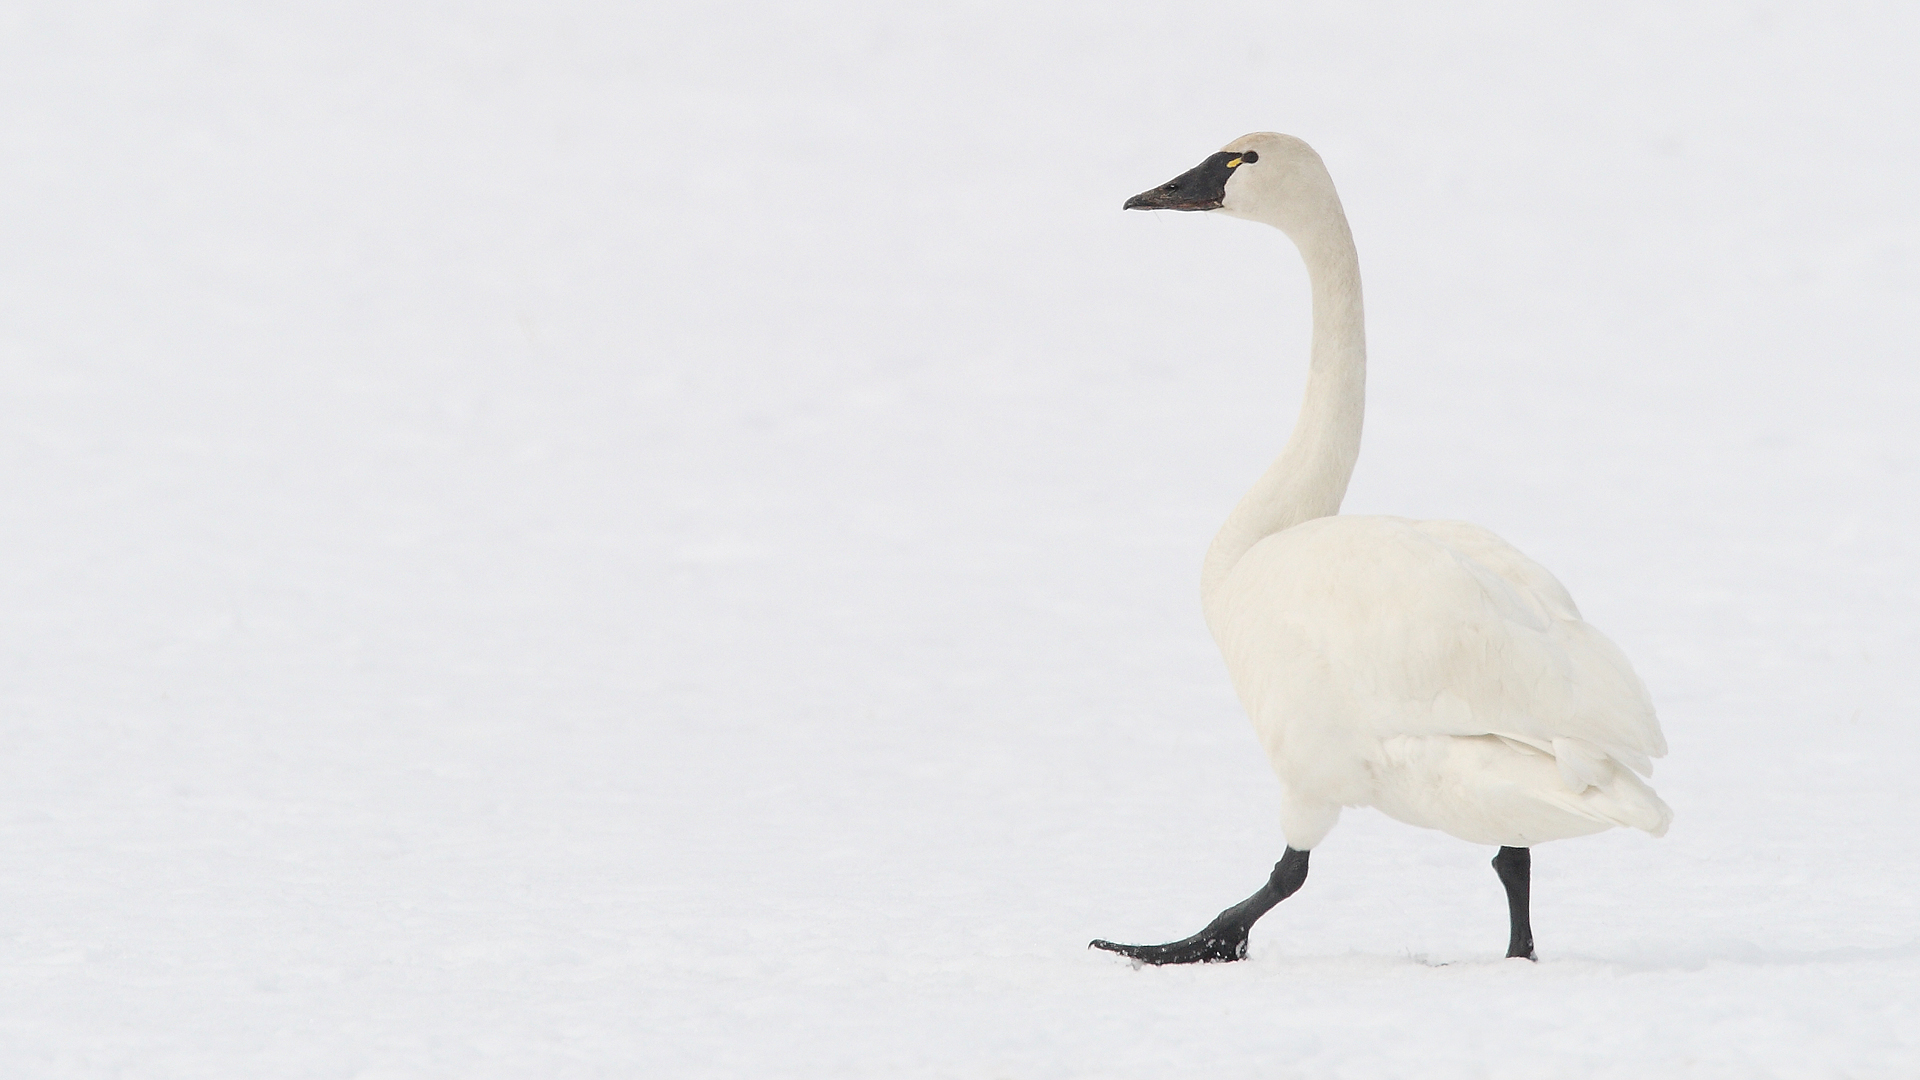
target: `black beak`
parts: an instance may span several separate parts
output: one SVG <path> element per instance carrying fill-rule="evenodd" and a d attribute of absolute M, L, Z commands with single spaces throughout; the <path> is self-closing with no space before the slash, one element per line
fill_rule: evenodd
<path fill-rule="evenodd" d="M 1188 211 L 1206 211 L 1223 206 L 1226 182 L 1236 168 L 1248 160 L 1257 160 L 1257 155 L 1221 152 L 1212 155 L 1197 167 L 1160 186 L 1141 193 L 1127 200 L 1122 209 L 1166 209 Z"/>

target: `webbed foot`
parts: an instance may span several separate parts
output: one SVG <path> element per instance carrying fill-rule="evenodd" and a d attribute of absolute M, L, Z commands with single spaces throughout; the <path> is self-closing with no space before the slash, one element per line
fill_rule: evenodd
<path fill-rule="evenodd" d="M 1212 925 L 1196 934 L 1176 942 L 1156 945 L 1130 945 L 1096 939 L 1088 947 L 1120 954 L 1142 963 L 1157 965 L 1198 963 L 1220 963 L 1244 960 L 1247 954 L 1249 926 L 1231 923 L 1226 925 Z"/>
<path fill-rule="evenodd" d="M 1297 890 L 1307 877 L 1309 853 L 1289 847 L 1264 886 L 1248 899 L 1221 913 L 1202 931 L 1185 939 L 1160 945 L 1127 945 L 1099 939 L 1092 941 L 1088 947 L 1120 954 L 1141 963 L 1154 965 L 1231 962 L 1243 960 L 1247 957 L 1249 932 L 1253 924 L 1269 910 Z"/>

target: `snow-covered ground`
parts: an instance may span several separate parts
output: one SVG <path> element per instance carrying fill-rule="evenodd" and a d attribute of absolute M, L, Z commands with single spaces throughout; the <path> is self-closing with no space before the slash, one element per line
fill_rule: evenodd
<path fill-rule="evenodd" d="M 1920 9 L 1910 4 L 1287 4 L 45 3 L 0 6 L 0 1070 L 5 1077 L 1909 1077 L 1920 1073 L 1919 651 Z M 1651 684 L 1673 749 L 1654 780 L 1679 817 L 1667 839 L 1614 833 L 1535 852 L 1537 966 L 1503 961 L 1505 906 L 1485 850 L 1355 811 L 1317 852 L 1308 886 L 1259 926 L 1246 964 L 1138 971 L 1084 943 L 1182 936 L 1257 886 L 1279 853 L 1275 789 L 1198 616 L 1197 563 L 1217 521 L 1277 449 L 1296 403 L 1306 334 L 1303 273 L 1283 237 L 1243 222 L 1119 212 L 1120 201 L 1259 128 L 1299 133 L 1326 155 L 1355 223 L 1373 321 L 1368 439 L 1347 508 L 1485 523 L 1555 570 Z"/>

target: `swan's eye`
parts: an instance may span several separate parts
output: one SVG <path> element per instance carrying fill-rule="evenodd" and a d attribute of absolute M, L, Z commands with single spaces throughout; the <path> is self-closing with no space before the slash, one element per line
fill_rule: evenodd
<path fill-rule="evenodd" d="M 1178 189 L 1178 184 L 1174 182 L 1170 182 L 1165 186 L 1165 190 L 1170 192 Z"/>
<path fill-rule="evenodd" d="M 1248 164 L 1257 163 L 1259 156 L 1257 152 L 1251 151 L 1247 151 L 1242 157 L 1243 162 Z"/>

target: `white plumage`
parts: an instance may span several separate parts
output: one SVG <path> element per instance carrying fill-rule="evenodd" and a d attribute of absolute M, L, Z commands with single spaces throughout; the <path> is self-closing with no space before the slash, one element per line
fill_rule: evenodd
<path fill-rule="evenodd" d="M 1532 845 L 1624 825 L 1663 834 L 1672 812 L 1641 779 L 1666 749 L 1648 693 L 1620 650 L 1581 618 L 1569 594 L 1552 575 L 1486 529 L 1464 523 L 1337 515 L 1360 450 L 1367 355 L 1358 260 L 1344 210 L 1321 158 L 1298 138 L 1261 132 L 1240 138 L 1178 178 L 1127 201 L 1127 208 L 1213 211 L 1274 225 L 1294 240 L 1310 274 L 1313 322 L 1309 369 L 1299 417 L 1282 453 L 1234 509 L 1209 548 L 1201 577 L 1207 622 L 1283 790 L 1281 822 L 1289 848 L 1264 887 L 1187 939 L 1156 946 L 1096 940 L 1091 945 L 1155 965 L 1244 959 L 1251 925 L 1305 883 L 1310 853 L 1349 806 L 1373 806 L 1399 820 L 1501 848 L 1493 863 L 1509 898 L 1509 957 L 1535 958 L 1529 908 Z"/>
<path fill-rule="evenodd" d="M 1486 530 L 1466 523 L 1338 516 L 1313 519 L 1264 538 L 1237 561 L 1208 604 L 1210 620 L 1236 688 L 1285 791 L 1282 825 L 1290 846 L 1308 851 L 1322 839 L 1344 806 L 1374 806 L 1397 819 L 1479 843 L 1522 847 L 1624 825 L 1662 834 L 1672 814 L 1640 777 L 1666 749 L 1647 692 L 1618 648 L 1581 618 L 1570 596 L 1547 571 Z"/>
<path fill-rule="evenodd" d="M 1549 572 L 1485 529 L 1464 523 L 1336 516 L 1358 454 L 1364 407 L 1366 352 L 1358 260 L 1339 198 L 1319 156 L 1298 138 L 1262 132 L 1229 143 L 1217 211 L 1274 225 L 1294 240 L 1310 272 L 1314 321 L 1309 375 L 1298 421 L 1283 453 L 1231 514 L 1208 554 L 1202 585 L 1206 614 L 1238 692 L 1285 791 L 1282 824 L 1290 847 L 1308 851 L 1323 838 L 1344 806 L 1373 806 L 1398 819 L 1481 843 L 1521 847 L 1624 825 L 1662 834 L 1672 813 L 1640 778 L 1666 749 L 1648 693 L 1622 652 L 1581 617 L 1569 594 Z"/>

